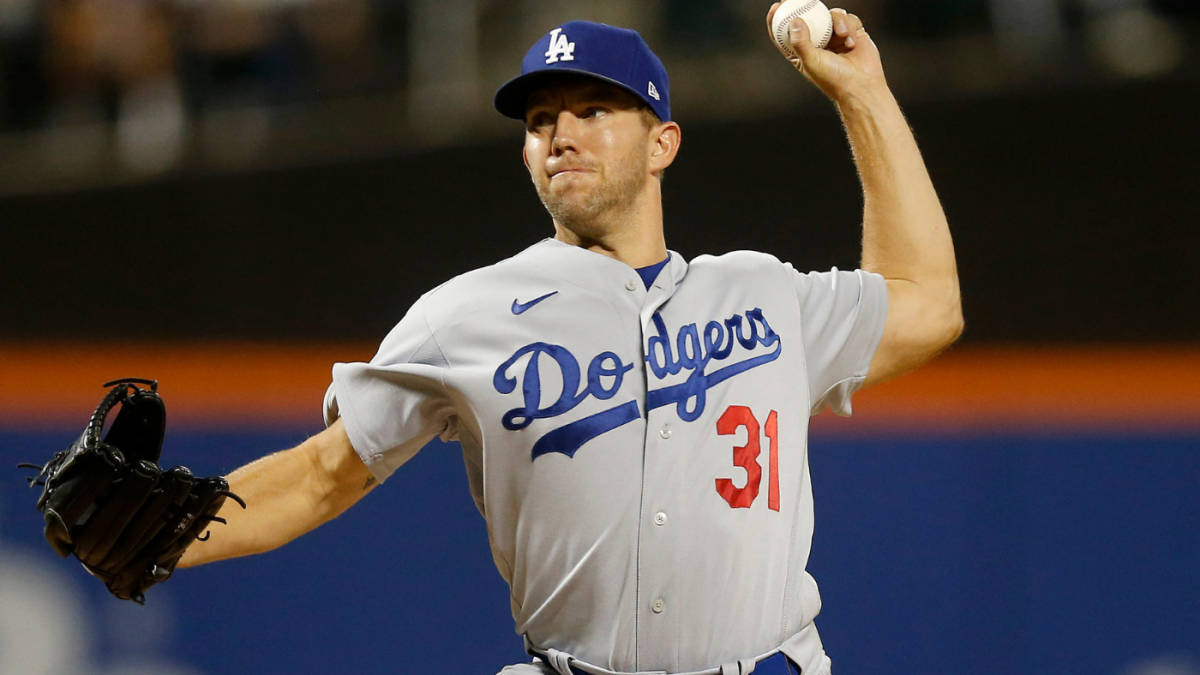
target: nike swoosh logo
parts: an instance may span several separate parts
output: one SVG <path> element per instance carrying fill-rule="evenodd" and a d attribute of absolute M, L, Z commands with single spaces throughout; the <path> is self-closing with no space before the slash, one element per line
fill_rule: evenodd
<path fill-rule="evenodd" d="M 521 303 L 516 299 L 514 299 L 511 310 L 514 315 L 520 315 L 542 301 L 558 293 L 558 291 L 553 291 L 551 292 L 539 297 L 525 303 Z"/>

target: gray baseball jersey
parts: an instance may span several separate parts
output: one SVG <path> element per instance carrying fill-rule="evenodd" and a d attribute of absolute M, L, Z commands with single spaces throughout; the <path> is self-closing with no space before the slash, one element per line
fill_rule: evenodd
<path fill-rule="evenodd" d="M 816 583 L 805 570 L 814 526 L 807 453 L 808 417 L 826 406 L 849 415 L 851 395 L 862 382 L 883 330 L 888 298 L 883 277 L 862 271 L 802 274 L 766 253 L 740 252 L 685 261 L 675 252 L 648 290 L 635 270 L 614 259 L 549 238 L 502 262 L 461 275 L 422 296 L 384 340 L 371 363 L 336 364 L 324 406 L 327 424 L 341 416 L 351 442 L 374 476 L 383 481 L 435 436 L 461 442 L 473 499 L 486 520 L 495 565 L 509 585 L 516 629 L 532 647 L 617 671 L 693 671 L 782 650 L 803 666 L 825 658 L 811 624 L 821 605 Z"/>

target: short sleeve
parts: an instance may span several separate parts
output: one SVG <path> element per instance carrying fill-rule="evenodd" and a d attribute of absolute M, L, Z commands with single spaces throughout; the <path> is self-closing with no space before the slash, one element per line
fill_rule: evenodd
<path fill-rule="evenodd" d="M 865 379 L 872 359 L 882 337 L 888 306 L 887 286 L 882 276 L 861 270 L 845 272 L 835 268 L 827 272 L 793 273 L 799 302 L 806 363 L 812 405 L 810 413 L 815 415 L 828 405 L 837 415 L 851 415 L 851 397 Z"/>
<path fill-rule="evenodd" d="M 455 411 L 444 383 L 444 375 L 448 364 L 417 303 L 391 331 L 369 363 L 338 363 L 333 366 L 332 383 L 326 393 L 324 404 L 324 418 L 327 426 L 340 417 L 343 421 L 351 444 L 375 477 L 382 482 L 437 435 L 452 441 L 456 420 Z"/>

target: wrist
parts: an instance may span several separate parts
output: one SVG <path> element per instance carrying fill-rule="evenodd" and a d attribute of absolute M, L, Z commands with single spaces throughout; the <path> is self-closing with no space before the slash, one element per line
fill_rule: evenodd
<path fill-rule="evenodd" d="M 833 101 L 840 113 L 844 116 L 851 116 L 874 113 L 882 109 L 898 105 L 896 100 L 886 82 L 879 82 L 840 91 Z"/>

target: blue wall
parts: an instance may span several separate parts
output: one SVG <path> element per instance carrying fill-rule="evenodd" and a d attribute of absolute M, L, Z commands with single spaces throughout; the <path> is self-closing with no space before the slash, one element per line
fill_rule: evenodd
<path fill-rule="evenodd" d="M 1200 435 L 1094 436 L 1016 433 L 1004 436 L 903 438 L 813 438 L 812 462 L 818 524 L 810 569 L 821 584 L 825 606 L 818 623 L 838 673 L 1132 673 L 1134 664 L 1165 656 L 1195 664 L 1200 646 Z M 37 561 L 80 602 L 91 645 L 82 658 L 104 672 L 134 661 L 191 665 L 189 672 L 317 672 L 335 669 L 367 673 L 491 673 L 524 657 L 519 638 L 513 634 L 506 589 L 491 563 L 483 521 L 470 502 L 458 447 L 434 444 L 341 519 L 275 553 L 188 570 L 150 592 L 146 608 L 113 600 L 76 565 L 56 558 L 40 538 L 40 518 L 32 506 L 35 496 L 14 473 L 0 484 L 0 555 Z M 294 445 L 310 431 L 168 432 L 167 456 L 201 473 L 221 473 L 271 450 Z M 0 431 L 0 455 L 7 464 L 41 458 L 70 441 L 71 433 Z"/>

